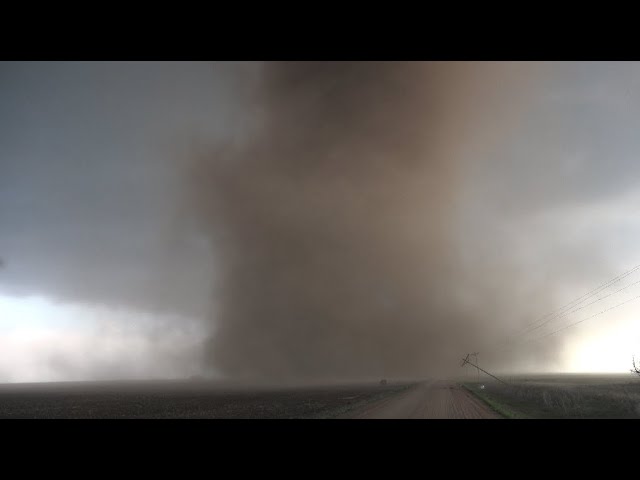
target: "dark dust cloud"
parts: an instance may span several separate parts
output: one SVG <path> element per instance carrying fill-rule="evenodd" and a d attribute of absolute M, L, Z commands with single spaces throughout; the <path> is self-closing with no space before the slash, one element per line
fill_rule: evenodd
<path fill-rule="evenodd" d="M 469 148 L 490 152 L 524 104 L 522 93 L 533 68 L 521 65 L 377 62 L 266 63 L 251 97 L 254 129 L 248 139 L 218 145 L 211 153 L 198 156 L 193 169 L 193 199 L 202 225 L 210 235 L 217 259 L 216 308 L 212 315 L 212 334 L 208 347 L 210 363 L 231 377 L 280 381 L 389 377 L 421 377 L 451 371 L 465 350 L 496 338 L 507 320 L 487 317 L 498 310 L 489 298 L 461 301 L 470 285 L 456 239 L 460 205 L 459 199 Z M 502 289 L 507 282 L 495 276 L 495 271 L 474 262 L 476 281 Z M 501 267 L 508 268 L 509 260 L 503 257 Z"/>

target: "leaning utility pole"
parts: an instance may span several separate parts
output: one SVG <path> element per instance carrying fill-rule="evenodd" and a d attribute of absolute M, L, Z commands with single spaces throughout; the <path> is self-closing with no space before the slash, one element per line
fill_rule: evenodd
<path fill-rule="evenodd" d="M 462 360 L 462 364 L 461 366 L 468 364 L 472 366 L 485 373 L 491 377 L 506 385 L 508 385 L 508 383 L 502 380 L 483 369 L 481 368 L 477 365 L 469 361 L 469 356 L 472 354 L 467 354 L 467 356 Z"/>

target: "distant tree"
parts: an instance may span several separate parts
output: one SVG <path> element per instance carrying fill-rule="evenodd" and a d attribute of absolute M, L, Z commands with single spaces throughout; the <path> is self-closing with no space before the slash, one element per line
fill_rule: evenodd
<path fill-rule="evenodd" d="M 633 358 L 632 356 L 632 362 L 633 368 L 630 370 L 632 374 L 633 373 L 638 374 L 636 375 L 640 376 L 640 364 L 636 365 L 634 356 Z"/>

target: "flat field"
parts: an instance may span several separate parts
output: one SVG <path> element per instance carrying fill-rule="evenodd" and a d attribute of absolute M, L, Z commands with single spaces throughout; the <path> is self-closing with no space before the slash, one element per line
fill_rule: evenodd
<path fill-rule="evenodd" d="M 640 378 L 631 374 L 612 375 L 590 374 L 563 374 L 559 375 L 545 375 L 505 377 L 509 385 L 502 384 L 493 380 L 479 383 L 466 381 L 463 385 L 507 418 L 618 418 L 622 419 L 633 418 L 640 418 Z M 486 387 L 481 390 L 480 385 Z"/>
<path fill-rule="evenodd" d="M 373 382 L 360 384 L 287 388 L 257 387 L 250 388 L 207 381 L 146 381 L 142 382 L 90 382 L 11 384 L 0 385 L 0 418 L 45 419 L 70 418 L 97 419 L 138 418 L 152 419 L 159 418 L 205 418 L 209 419 L 228 418 L 248 419 L 261 418 L 332 418 L 401 392 L 412 385 L 408 382 L 391 382 L 387 385 L 380 385 Z"/>

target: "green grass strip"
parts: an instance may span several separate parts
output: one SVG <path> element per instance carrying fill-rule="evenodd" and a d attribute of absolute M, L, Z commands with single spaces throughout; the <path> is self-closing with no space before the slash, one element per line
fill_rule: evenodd
<path fill-rule="evenodd" d="M 508 419 L 518 419 L 531 418 L 523 414 L 515 411 L 510 408 L 510 407 L 499 402 L 477 389 L 463 383 L 462 386 L 464 388 L 488 406 L 494 411 L 500 415 Z"/>

